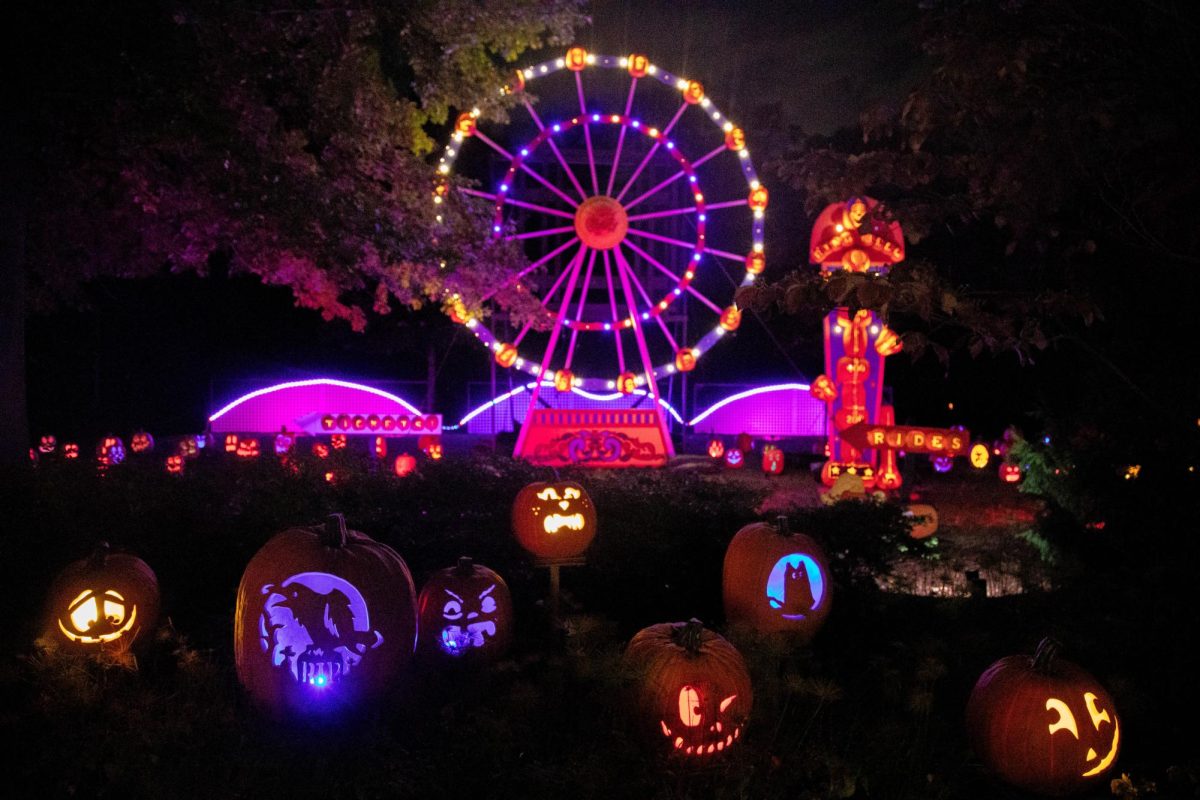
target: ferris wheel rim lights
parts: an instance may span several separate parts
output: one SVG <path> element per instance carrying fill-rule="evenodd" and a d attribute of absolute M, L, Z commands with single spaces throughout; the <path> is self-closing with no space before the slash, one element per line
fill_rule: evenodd
<path fill-rule="evenodd" d="M 440 175 L 449 175 L 465 139 L 477 136 L 509 159 L 509 168 L 495 193 L 491 237 L 503 238 L 503 211 L 512 202 L 509 190 L 511 181 L 531 153 L 547 141 L 554 148 L 554 137 L 582 125 L 586 134 L 592 125 L 621 125 L 623 134 L 630 129 L 649 137 L 677 163 L 688 182 L 697 217 L 695 242 L 683 276 L 676 276 L 676 285 L 654 304 L 646 297 L 646 309 L 609 322 L 565 318 L 562 324 L 574 334 L 582 331 L 609 333 L 636 327 L 635 314 L 642 322 L 657 318 L 685 291 L 697 294 L 690 285 L 702 256 L 707 252 L 715 258 L 742 261 L 745 269 L 740 286 L 752 284 L 763 269 L 764 225 L 767 190 L 758 179 L 742 129 L 729 120 L 704 93 L 702 85 L 659 68 L 644 55 L 608 56 L 588 53 L 581 47 L 572 47 L 565 55 L 515 71 L 518 86 L 502 88 L 502 95 L 525 89 L 527 82 L 569 69 L 577 74 L 590 68 L 627 69 L 633 80 L 625 114 L 586 108 L 580 86 L 580 109 L 566 119 L 543 122 L 530 110 L 540 131 L 531 141 L 509 153 L 478 132 L 475 122 L 481 114 L 477 108 L 460 117 L 436 169 Z M 720 205 L 748 205 L 751 211 L 751 250 L 744 256 L 707 247 L 705 236 L 708 206 L 695 169 L 723 148 L 738 155 L 738 166 L 750 189 L 747 200 Z M 661 130 L 646 125 L 629 113 L 636 81 L 647 76 L 680 93 L 686 104 L 676 113 L 676 121 L 688 106 L 698 107 L 721 133 L 723 145 L 708 155 L 690 162 L 667 134 L 675 121 Z M 636 385 L 645 386 L 647 377 L 657 379 L 692 369 L 696 360 L 732 328 L 721 325 L 726 313 L 738 310 L 733 303 L 725 308 L 716 323 L 693 345 L 679 347 L 670 360 L 637 375 Z M 563 368 L 574 388 L 611 391 L 617 387 L 619 377 L 581 377 L 570 371 L 568 362 Z M 475 317 L 461 321 L 495 355 L 508 346 Z M 524 358 L 519 353 L 509 364 L 533 376 L 552 381 L 557 371 L 543 365 L 543 358 Z M 628 234 L 645 235 L 631 229 L 622 243 L 643 259 L 649 256 L 628 238 Z M 612 195 L 612 186 L 605 192 L 598 191 L 579 202 L 568 201 L 576 207 L 592 198 Z M 433 203 L 441 204 L 446 190 L 440 186 L 434 190 Z M 692 356 L 684 370 L 675 365 L 686 352 Z M 571 258 L 563 274 L 573 270 Z M 639 197 L 628 205 L 633 206 L 645 197 Z M 671 239 L 670 244 L 685 244 Z"/>

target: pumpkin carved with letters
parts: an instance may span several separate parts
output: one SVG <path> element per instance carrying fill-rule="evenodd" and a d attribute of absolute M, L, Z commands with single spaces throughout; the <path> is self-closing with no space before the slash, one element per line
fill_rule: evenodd
<path fill-rule="evenodd" d="M 725 639 L 693 619 L 685 623 L 661 623 L 642 629 L 631 640 L 623 655 L 623 665 L 634 677 L 636 685 L 633 697 L 634 713 L 640 729 L 648 738 L 664 742 L 667 752 L 682 757 L 711 757 L 730 748 L 742 735 L 752 707 L 752 688 L 749 674 L 740 653 Z"/>
<path fill-rule="evenodd" d="M 490 661 L 502 655 L 508 648 L 512 635 L 512 601 L 506 582 L 495 572 L 463 556 L 456 566 L 434 573 L 422 589 L 418 599 L 421 646 L 426 652 L 443 654 L 469 661 Z"/>
<path fill-rule="evenodd" d="M 123 652 L 129 648 L 142 630 L 152 628 L 157 619 L 159 608 L 159 591 L 156 576 L 144 561 L 129 554 L 111 554 L 108 543 L 101 543 L 91 557 L 71 564 L 57 577 L 50 591 L 47 606 L 45 631 L 47 637 L 79 651 L 92 651 L 103 648 Z"/>
<path fill-rule="evenodd" d="M 831 606 L 831 589 L 827 559 L 818 544 L 806 535 L 787 533 L 785 518 L 780 518 L 776 527 L 761 522 L 744 526 L 733 538 L 726 551 L 723 569 L 723 591 L 726 616 L 730 623 L 744 623 L 763 633 L 782 631 L 794 633 L 805 643 L 812 638 L 824 623 Z"/>
<path fill-rule="evenodd" d="M 519 543 L 532 554 L 545 558 L 568 558 L 580 555 L 586 550 L 595 535 L 596 515 L 591 499 L 581 485 L 570 480 L 528 484 L 518 494 L 514 502 L 512 514 L 513 531 Z"/>
<path fill-rule="evenodd" d="M 336 513 L 321 527 L 291 529 L 274 536 L 253 557 L 246 568 L 237 592 L 234 638 L 236 669 L 240 681 L 254 701 L 275 714 L 309 715 L 362 706 L 382 696 L 415 651 L 417 629 L 416 592 L 407 565 L 393 549 L 357 531 L 347 530 L 344 518 Z"/>
<path fill-rule="evenodd" d="M 1046 795 L 1065 795 L 1101 783 L 1117 757 L 1120 743 L 1120 724 L 1111 696 L 1093 677 L 1077 665 L 1057 657 L 1058 645 L 1052 639 L 1043 639 L 1033 656 L 1011 656 L 1000 659 L 982 674 L 971 693 L 966 710 L 966 725 L 973 747 L 987 767 L 1014 786 Z"/>

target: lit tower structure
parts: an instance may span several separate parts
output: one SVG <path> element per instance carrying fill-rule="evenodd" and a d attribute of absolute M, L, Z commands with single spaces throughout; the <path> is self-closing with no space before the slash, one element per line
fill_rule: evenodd
<path fill-rule="evenodd" d="M 829 486 L 844 473 L 859 475 L 866 486 L 893 489 L 901 485 L 893 448 L 858 449 L 845 439 L 842 432 L 859 424 L 891 426 L 895 422 L 891 407 L 882 405 L 885 359 L 903 348 L 899 338 L 873 311 L 862 309 L 852 312 L 845 306 L 834 309 L 824 318 L 825 372 L 811 383 L 811 394 L 825 403 L 828 459 L 821 471 L 822 481 Z M 883 206 L 871 197 L 857 197 L 828 206 L 814 223 L 811 239 L 810 260 L 819 266 L 826 277 L 837 271 L 884 275 L 904 258 L 904 243 L 900 224 L 885 217 Z"/>

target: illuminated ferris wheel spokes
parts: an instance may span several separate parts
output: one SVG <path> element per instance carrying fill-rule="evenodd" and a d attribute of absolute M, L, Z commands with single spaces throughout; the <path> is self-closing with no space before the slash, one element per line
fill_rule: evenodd
<path fill-rule="evenodd" d="M 766 190 L 757 181 L 742 132 L 715 109 L 699 84 L 662 72 L 640 55 L 623 58 L 590 55 L 574 47 L 564 57 L 519 72 L 518 91 L 525 82 L 566 69 L 572 71 L 576 104 L 562 119 L 543 118 L 526 97 L 521 100 L 536 133 L 524 144 L 505 147 L 478 129 L 474 113 L 461 116 L 439 171 L 447 174 L 466 138 L 476 138 L 508 164 L 495 191 L 464 190 L 493 204 L 492 236 L 544 250 L 504 285 L 495 287 L 484 300 L 543 268 L 550 286 L 533 294 L 540 303 L 544 320 L 553 321 L 544 351 L 538 358 L 522 358 L 519 350 L 538 320 L 527 321 L 510 341 L 501 341 L 478 320 L 464 319 L 504 367 L 516 366 L 539 378 L 553 383 L 558 390 L 615 388 L 627 394 L 645 385 L 657 401 L 656 379 L 693 368 L 698 356 L 741 321 L 736 305 L 721 305 L 695 284 L 697 275 L 713 258 L 739 263 L 746 271 L 741 283 L 751 283 L 765 266 L 762 244 Z M 700 169 L 725 153 L 733 154 L 750 188 L 747 195 L 708 202 Z M 750 250 L 741 254 L 709 245 L 709 213 L 744 208 L 750 208 Z M 650 75 L 683 97 L 660 130 L 633 115 L 640 81 Z M 717 318 L 714 326 L 693 345 L 678 341 L 663 315 L 685 293 Z M 595 100 L 589 105 L 582 74 L 589 67 L 622 68 L 631 76 L 618 108 L 605 110 Z M 722 131 L 717 145 L 690 162 L 674 134 L 689 109 L 698 109 Z M 575 377 L 574 367 L 584 334 L 611 335 L 617 371 L 593 377 Z M 664 208 L 663 201 L 683 181 L 692 202 Z M 656 366 L 652 361 L 649 333 L 671 352 L 671 359 Z M 584 161 L 573 164 L 563 150 L 582 139 Z M 689 239 L 679 238 L 679 223 L 690 225 Z M 603 151 L 597 137 L 611 145 L 611 160 Z M 641 362 L 638 373 L 630 369 L 631 362 Z M 549 167 L 561 170 L 564 181 Z"/>

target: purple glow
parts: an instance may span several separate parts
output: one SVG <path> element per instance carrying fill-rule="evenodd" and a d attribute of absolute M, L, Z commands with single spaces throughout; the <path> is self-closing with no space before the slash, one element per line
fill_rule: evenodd
<path fill-rule="evenodd" d="M 209 420 L 215 433 L 256 431 L 276 433 L 285 428 L 289 431 L 320 432 L 320 417 L 328 413 L 348 413 L 352 415 L 406 416 L 420 414 L 419 410 L 402 398 L 380 389 L 361 384 L 332 379 L 314 379 L 276 384 L 247 393 L 228 404 L 210 416 Z M 361 433 L 394 433 L 390 431 L 365 431 Z M 438 431 L 425 429 L 426 433 Z M 396 430 L 396 436 L 404 432 Z"/>

